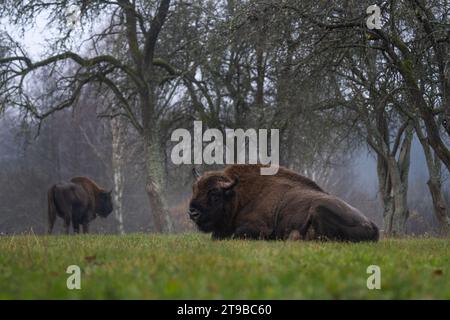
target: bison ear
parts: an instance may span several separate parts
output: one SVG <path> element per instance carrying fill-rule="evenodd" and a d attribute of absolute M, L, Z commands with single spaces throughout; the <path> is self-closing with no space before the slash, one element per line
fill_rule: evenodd
<path fill-rule="evenodd" d="M 222 187 L 225 194 L 225 195 L 229 195 L 233 192 L 234 188 L 238 185 L 239 181 L 239 178 L 236 176 L 235 175 L 233 181 L 223 184 L 223 186 Z"/>
<path fill-rule="evenodd" d="M 200 177 L 200 175 L 195 167 L 193 167 L 192 171 L 194 178 L 194 179 L 198 180 Z"/>

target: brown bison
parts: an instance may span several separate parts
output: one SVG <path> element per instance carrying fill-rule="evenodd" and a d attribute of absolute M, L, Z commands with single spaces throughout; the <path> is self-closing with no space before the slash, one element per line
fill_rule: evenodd
<path fill-rule="evenodd" d="M 113 208 L 111 196 L 111 192 L 98 187 L 96 183 L 87 177 L 75 177 L 69 182 L 63 182 L 53 185 L 48 192 L 48 233 L 51 234 L 57 215 L 64 219 L 65 231 L 68 235 L 71 222 L 75 233 L 79 233 L 79 226 L 82 225 L 84 233 L 88 233 L 88 226 L 89 222 L 96 218 L 96 213 L 102 217 L 106 217 L 112 212 Z"/>
<path fill-rule="evenodd" d="M 193 194 L 189 208 L 189 216 L 196 224 L 201 232 L 212 232 L 213 239 L 236 238 L 263 239 L 286 239 L 355 241 L 378 241 L 379 233 L 377 226 L 356 209 L 337 197 L 329 194 L 321 189 L 316 183 L 309 179 L 285 168 L 281 167 L 274 176 L 260 175 L 260 165 L 232 165 L 221 171 L 206 172 L 202 177 L 193 169 L 196 180 L 193 185 Z"/>

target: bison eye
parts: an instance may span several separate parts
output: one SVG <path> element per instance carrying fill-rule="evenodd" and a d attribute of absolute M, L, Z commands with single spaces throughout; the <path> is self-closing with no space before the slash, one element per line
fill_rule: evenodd
<path fill-rule="evenodd" d="M 216 203 L 221 199 L 222 195 L 221 191 L 219 190 L 214 189 L 208 192 L 208 197 L 211 203 Z"/>

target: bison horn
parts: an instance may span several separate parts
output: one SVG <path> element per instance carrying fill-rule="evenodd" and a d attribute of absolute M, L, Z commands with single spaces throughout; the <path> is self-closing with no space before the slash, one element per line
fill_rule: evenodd
<path fill-rule="evenodd" d="M 233 189 L 239 182 L 239 178 L 236 176 L 235 176 L 233 181 L 228 183 L 223 184 L 223 190 L 225 191 L 229 191 Z"/>
<path fill-rule="evenodd" d="M 193 167 L 192 172 L 195 179 L 199 179 L 200 178 L 200 174 L 198 172 L 195 167 Z"/>

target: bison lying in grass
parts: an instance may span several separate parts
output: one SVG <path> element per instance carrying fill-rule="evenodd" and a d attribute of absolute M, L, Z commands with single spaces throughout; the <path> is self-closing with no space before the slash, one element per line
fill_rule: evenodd
<path fill-rule="evenodd" d="M 79 233 L 79 226 L 82 225 L 84 233 L 88 233 L 88 224 L 99 214 L 102 218 L 107 216 L 113 211 L 113 206 L 111 196 L 111 192 L 98 187 L 96 183 L 87 177 L 75 177 L 69 182 L 63 182 L 53 185 L 48 192 L 48 233 L 51 234 L 57 216 L 61 217 L 64 221 L 65 231 L 68 235 L 71 222 L 75 233 Z"/>
<path fill-rule="evenodd" d="M 232 238 L 269 239 L 286 239 L 355 241 L 377 241 L 379 237 L 378 227 L 359 211 L 342 200 L 324 191 L 313 181 L 292 171 L 281 167 L 276 175 L 270 176 L 260 175 L 260 165 L 232 165 L 221 171 L 208 172 L 200 177 L 194 169 L 195 182 L 193 186 L 193 194 L 189 208 L 189 216 L 202 232 L 211 232 L 214 239 Z"/>

